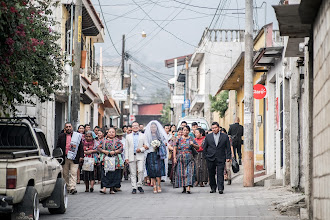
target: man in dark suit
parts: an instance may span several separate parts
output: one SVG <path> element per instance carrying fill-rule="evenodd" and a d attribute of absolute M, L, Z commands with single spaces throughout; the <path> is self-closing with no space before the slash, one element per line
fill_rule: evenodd
<path fill-rule="evenodd" d="M 212 133 L 207 135 L 204 142 L 204 148 L 203 152 L 206 158 L 209 174 L 209 178 L 211 190 L 210 193 L 216 193 L 216 188 L 218 185 L 219 194 L 223 194 L 224 186 L 224 172 L 225 162 L 231 162 L 231 155 L 230 142 L 228 137 L 225 133 L 220 133 L 220 127 L 217 122 L 213 122 L 211 127 L 212 129 Z M 217 172 L 217 181 L 216 183 L 215 176 Z"/>
<path fill-rule="evenodd" d="M 80 145 L 79 143 L 77 154 L 74 160 L 71 160 L 67 158 L 67 154 L 70 147 L 71 139 L 73 133 L 73 129 L 71 123 L 67 122 L 65 125 L 64 132 L 59 135 L 56 148 L 61 148 L 63 153 L 63 157 L 62 155 L 63 160 L 62 165 L 61 163 L 63 170 L 63 176 L 66 182 L 68 189 L 71 194 L 73 194 L 77 193 L 76 187 L 77 177 L 77 172 L 79 164 L 79 160 L 84 157 L 83 144 L 81 140 Z"/>
<path fill-rule="evenodd" d="M 239 124 L 240 120 L 239 117 L 236 117 L 235 122 L 234 124 L 231 124 L 229 129 L 228 134 L 229 135 L 231 136 L 235 159 L 237 158 L 236 155 L 237 153 L 238 155 L 239 161 L 239 165 L 242 165 L 241 159 L 242 159 L 241 147 L 242 143 L 242 137 L 244 133 L 244 129 L 242 125 Z"/>

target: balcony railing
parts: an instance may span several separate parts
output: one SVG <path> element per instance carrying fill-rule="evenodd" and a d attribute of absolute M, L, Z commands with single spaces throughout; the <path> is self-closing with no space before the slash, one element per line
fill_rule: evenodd
<path fill-rule="evenodd" d="M 199 47 L 203 41 L 207 39 L 208 41 L 217 42 L 244 42 L 244 30 L 232 29 L 226 30 L 228 29 L 205 29 L 202 37 L 199 43 Z"/>
<path fill-rule="evenodd" d="M 244 42 L 244 36 L 245 32 L 244 30 L 232 29 L 227 30 L 225 29 L 205 29 L 201 39 L 199 43 L 199 46 L 201 46 L 202 42 L 206 41 L 215 42 Z M 282 42 L 283 40 L 278 30 L 273 30 L 273 42 Z M 257 30 L 254 30 L 254 34 L 253 32 L 254 38 L 258 32 Z"/>

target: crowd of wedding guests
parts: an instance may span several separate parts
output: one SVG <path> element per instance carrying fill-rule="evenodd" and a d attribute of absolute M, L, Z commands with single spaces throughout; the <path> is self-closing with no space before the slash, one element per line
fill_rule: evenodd
<path fill-rule="evenodd" d="M 191 187 L 210 185 L 212 193 L 216 191 L 216 186 L 218 186 L 219 193 L 223 193 L 223 180 L 228 180 L 228 184 L 231 184 L 231 158 L 235 156 L 231 141 L 225 129 L 220 127 L 217 122 L 212 123 L 212 129 L 205 131 L 194 122 L 190 128 L 184 120 L 178 129 L 175 125 L 167 124 L 163 127 L 158 121 L 153 120 L 144 127 L 137 122 L 121 128 L 112 127 L 100 129 L 97 125 L 93 130 L 89 124 L 79 125 L 77 131 L 81 136 L 80 142 L 77 146 L 75 159 L 68 159 L 67 155 L 72 146 L 71 138 L 74 132 L 71 123 L 66 123 L 64 129 L 58 138 L 57 145 L 63 152 L 63 175 L 67 185 L 68 192 L 72 194 L 78 193 L 75 186 L 83 181 L 85 185 L 85 192 L 94 192 L 96 181 L 100 186 L 100 193 L 106 194 L 108 188 L 111 195 L 121 191 L 121 182 L 130 178 L 133 194 L 144 192 L 143 186 L 153 187 L 153 193 L 162 193 L 161 182 L 170 181 L 174 188 L 182 188 L 182 193 L 191 193 Z M 216 148 L 221 145 L 221 152 Z M 217 182 L 214 180 L 217 174 Z M 91 166 L 86 166 L 87 162 Z"/>

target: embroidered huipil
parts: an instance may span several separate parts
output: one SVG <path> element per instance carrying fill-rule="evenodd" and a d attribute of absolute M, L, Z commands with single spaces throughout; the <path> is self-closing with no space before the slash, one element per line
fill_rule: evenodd
<path fill-rule="evenodd" d="M 105 143 L 103 149 L 110 152 L 110 151 L 114 151 L 116 150 L 120 152 L 116 155 L 112 155 L 115 157 L 116 157 L 116 169 L 123 169 L 124 167 L 124 165 L 121 154 L 123 150 L 123 146 L 121 142 L 118 138 L 113 138 L 115 139 L 106 139 L 104 143 Z M 110 154 L 107 156 L 111 156 Z"/>

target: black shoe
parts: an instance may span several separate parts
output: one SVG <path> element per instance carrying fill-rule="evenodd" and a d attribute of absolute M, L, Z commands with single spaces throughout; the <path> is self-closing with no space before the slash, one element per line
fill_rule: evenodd
<path fill-rule="evenodd" d="M 223 194 L 223 190 L 219 190 L 219 194 Z"/>
<path fill-rule="evenodd" d="M 165 182 L 165 180 L 161 180 L 161 182 Z"/>
<path fill-rule="evenodd" d="M 191 191 L 187 191 L 189 190 L 185 191 L 188 193 L 186 194 L 191 194 Z"/>
<path fill-rule="evenodd" d="M 231 185 L 231 180 L 228 180 L 228 181 L 227 185 Z"/>
<path fill-rule="evenodd" d="M 94 191 L 93 187 L 92 189 L 91 187 L 89 191 L 92 193 Z"/>
<path fill-rule="evenodd" d="M 216 189 L 211 189 L 210 193 L 216 193 Z"/>
<path fill-rule="evenodd" d="M 77 190 L 75 189 L 71 189 L 70 191 L 70 195 L 71 194 L 73 195 L 77 193 Z"/>
<path fill-rule="evenodd" d="M 144 193 L 144 189 L 143 191 L 142 187 L 138 187 L 138 190 L 140 193 Z"/>
<path fill-rule="evenodd" d="M 132 192 L 132 194 L 136 194 L 136 189 L 133 189 Z"/>
<path fill-rule="evenodd" d="M 242 162 L 240 158 L 239 161 L 239 165 L 242 165 Z"/>
<path fill-rule="evenodd" d="M 186 193 L 186 187 L 184 187 L 182 193 Z"/>

